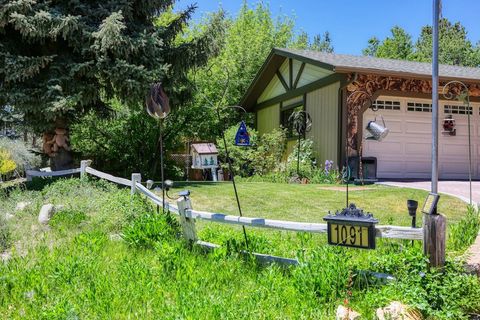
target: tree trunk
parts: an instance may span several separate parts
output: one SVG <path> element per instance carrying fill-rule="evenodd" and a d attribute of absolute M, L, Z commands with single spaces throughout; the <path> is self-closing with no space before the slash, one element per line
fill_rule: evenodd
<path fill-rule="evenodd" d="M 61 148 L 51 157 L 50 158 L 50 166 L 52 171 L 55 171 L 71 169 L 73 168 L 73 156 L 71 151 L 68 151 L 62 148 Z"/>

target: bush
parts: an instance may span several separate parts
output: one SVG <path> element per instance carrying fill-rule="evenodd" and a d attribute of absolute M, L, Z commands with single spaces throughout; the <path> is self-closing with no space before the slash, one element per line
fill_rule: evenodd
<path fill-rule="evenodd" d="M 40 165 L 41 161 L 40 157 L 29 151 L 27 147 L 23 141 L 19 140 L 13 140 L 6 138 L 0 138 L 0 150 L 6 150 L 10 156 L 9 158 L 14 162 L 16 167 L 10 171 L 16 169 L 19 174 L 23 174 L 26 168 L 31 167 L 35 167 Z"/>
<path fill-rule="evenodd" d="M 253 129 L 247 127 L 250 137 L 251 147 L 245 147 L 235 146 L 235 136 L 239 126 L 232 126 L 225 131 L 225 136 L 234 174 L 243 177 L 251 176 L 255 174 L 262 175 L 275 171 L 281 161 L 285 148 L 285 131 L 278 129 L 274 130 L 261 136 Z M 228 168 L 228 164 L 225 155 L 225 149 L 223 139 L 219 138 L 217 141 L 217 145 L 219 152 L 219 156 L 222 161 L 222 168 Z"/>

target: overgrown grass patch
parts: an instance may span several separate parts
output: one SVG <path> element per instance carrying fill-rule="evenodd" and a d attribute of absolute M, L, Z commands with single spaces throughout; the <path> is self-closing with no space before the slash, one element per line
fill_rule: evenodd
<path fill-rule="evenodd" d="M 207 253 L 197 247 L 190 248 L 179 235 L 180 229 L 175 216 L 156 214 L 153 206 L 139 195 L 131 197 L 128 191 L 105 183 L 74 180 L 59 180 L 40 191 L 16 191 L 2 201 L 7 208 L 14 208 L 14 203 L 27 200 L 33 202 L 24 212 L 15 214 L 11 237 L 15 240 L 12 260 L 0 264 L 0 314 L 5 319 L 33 318 L 38 319 L 92 318 L 109 319 L 139 318 L 144 319 L 299 319 L 332 319 L 337 306 L 345 303 L 357 310 L 367 319 L 373 318 L 375 309 L 397 299 L 418 309 L 426 316 L 442 319 L 460 319 L 480 310 L 480 284 L 477 278 L 462 273 L 458 262 L 450 258 L 444 275 L 428 270 L 420 243 L 378 239 L 375 251 L 326 246 L 325 235 L 318 235 L 247 228 L 250 249 L 258 252 L 298 258 L 301 266 L 284 268 L 275 265 L 261 266 L 238 252 L 246 249 L 241 228 L 202 222 L 198 223 L 200 239 L 222 244 L 222 249 Z M 46 202 L 65 205 L 51 221 L 50 228 L 39 228 L 36 220 L 39 207 Z M 260 197 L 264 186 L 257 190 L 259 202 L 246 205 L 260 212 L 269 211 L 261 205 L 277 201 L 287 204 L 288 200 L 275 200 L 289 193 L 269 194 L 270 200 Z M 389 282 L 376 280 L 364 271 L 385 272 L 393 275 L 396 280 Z M 30 243 L 21 250 L 14 249 L 26 241 Z M 216 196 L 221 198 L 224 193 L 215 188 Z M 122 235 L 121 239 L 111 238 L 112 234 Z M 202 194 L 194 188 L 193 196 Z M 290 192 L 295 197 L 296 185 Z"/>

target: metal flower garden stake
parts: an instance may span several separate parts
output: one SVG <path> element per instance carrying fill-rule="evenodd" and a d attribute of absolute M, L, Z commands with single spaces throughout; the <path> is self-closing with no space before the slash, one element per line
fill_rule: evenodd
<path fill-rule="evenodd" d="M 146 98 L 146 110 L 149 115 L 159 121 L 160 132 L 159 135 L 161 169 L 162 193 L 162 212 L 165 213 L 165 186 L 164 171 L 163 138 L 163 121 L 170 112 L 169 99 L 165 93 L 160 82 L 152 85 L 150 89 L 149 93 Z"/>

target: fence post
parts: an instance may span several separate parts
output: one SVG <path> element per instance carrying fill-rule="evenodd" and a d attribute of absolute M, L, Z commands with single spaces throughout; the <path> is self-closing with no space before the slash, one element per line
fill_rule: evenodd
<path fill-rule="evenodd" d="M 195 219 L 187 217 L 187 211 L 192 209 L 190 200 L 187 195 L 177 200 L 177 204 L 179 212 L 180 217 L 180 221 L 182 228 L 183 234 L 187 242 L 193 243 L 197 241 L 197 237 L 195 225 Z"/>
<path fill-rule="evenodd" d="M 80 165 L 80 177 L 83 181 L 84 178 L 86 178 L 86 168 L 91 164 L 91 160 L 81 160 Z"/>
<path fill-rule="evenodd" d="M 137 181 L 139 184 L 141 181 L 141 174 L 139 173 L 132 173 L 131 178 L 131 195 L 135 194 L 136 190 L 136 185 Z"/>
<path fill-rule="evenodd" d="M 446 231 L 446 217 L 441 214 L 424 214 L 423 235 L 423 244 L 424 254 L 429 257 L 430 267 L 441 268 L 445 265 L 445 253 Z"/>

